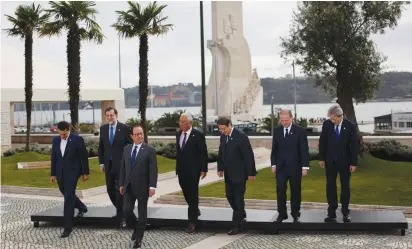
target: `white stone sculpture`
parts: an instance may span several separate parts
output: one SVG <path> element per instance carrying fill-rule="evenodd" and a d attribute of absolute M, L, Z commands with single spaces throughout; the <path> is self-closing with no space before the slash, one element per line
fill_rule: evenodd
<path fill-rule="evenodd" d="M 252 71 L 250 50 L 246 40 L 243 34 L 243 25 L 242 2 L 238 1 L 212 1 L 212 40 L 207 41 L 207 46 L 212 53 L 213 58 L 211 75 L 207 86 L 206 99 L 209 121 L 216 119 L 216 116 L 224 116 L 233 118 L 235 116 L 251 116 L 251 120 L 256 116 L 262 115 L 263 101 L 263 90 L 256 69 Z"/>

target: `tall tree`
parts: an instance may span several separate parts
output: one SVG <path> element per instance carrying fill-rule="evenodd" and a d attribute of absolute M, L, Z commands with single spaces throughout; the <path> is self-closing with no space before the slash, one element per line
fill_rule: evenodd
<path fill-rule="evenodd" d="M 148 93 L 148 39 L 150 35 L 161 35 L 166 33 L 173 28 L 173 25 L 164 23 L 169 17 L 162 17 L 162 11 L 168 5 L 159 5 L 155 2 L 150 2 L 144 9 L 139 3 L 128 1 L 129 9 L 126 11 L 115 11 L 118 15 L 118 19 L 116 23 L 112 25 L 122 37 L 129 38 L 139 37 L 139 111 L 141 118 L 141 123 L 143 127 L 146 127 L 146 113 Z M 147 129 L 144 129 L 144 139 L 146 143 L 148 141 L 147 134 Z"/>
<path fill-rule="evenodd" d="M 95 8 L 96 4 L 92 1 L 62 1 L 58 2 L 50 1 L 49 3 L 51 8 L 46 10 L 48 13 L 54 17 L 54 21 L 47 23 L 42 30 L 42 35 L 46 35 L 51 36 L 55 35 L 60 36 L 63 31 L 67 31 L 67 48 L 68 90 L 72 130 L 77 132 L 79 122 L 78 107 L 80 99 L 81 67 L 80 57 L 81 41 L 84 40 L 89 40 L 101 44 L 104 38 L 100 26 L 95 20 L 95 16 L 98 12 Z"/>
<path fill-rule="evenodd" d="M 369 37 L 373 34 L 383 34 L 387 28 L 395 28 L 402 12 L 402 8 L 405 2 L 348 2 L 344 1 L 328 2 L 304 2 L 300 3 L 294 15 L 289 37 L 282 38 L 283 57 L 294 56 L 297 64 L 301 66 L 305 75 L 316 76 L 316 86 L 320 87 L 336 96 L 345 114 L 347 119 L 357 124 L 353 103 L 353 99 L 358 103 L 362 103 L 374 96 L 375 91 L 379 89 L 382 64 L 387 58 L 378 52 L 374 43 Z M 361 143 L 363 138 L 359 135 Z"/>
<path fill-rule="evenodd" d="M 9 36 L 17 36 L 24 40 L 24 44 L 25 50 L 24 54 L 25 60 L 25 94 L 26 116 L 26 143 L 25 150 L 29 151 L 30 136 L 31 128 L 32 97 L 33 93 L 33 35 L 41 29 L 48 20 L 48 14 L 43 11 L 41 5 L 35 5 L 34 3 L 30 5 L 19 5 L 15 11 L 15 17 L 5 15 L 13 27 L 5 30 Z"/>

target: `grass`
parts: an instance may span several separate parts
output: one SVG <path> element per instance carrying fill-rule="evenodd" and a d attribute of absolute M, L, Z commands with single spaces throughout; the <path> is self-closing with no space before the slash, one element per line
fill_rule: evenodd
<path fill-rule="evenodd" d="M 356 171 L 351 177 L 351 204 L 357 204 L 381 205 L 400 206 L 412 206 L 412 163 L 386 161 L 372 157 L 360 158 L 359 165 Z M 303 178 L 302 183 L 302 202 L 319 202 L 326 203 L 326 179 L 324 169 L 320 169 L 318 161 L 312 161 L 308 175 Z M 276 181 L 274 176 L 271 172 L 270 168 L 266 168 L 259 171 L 255 181 L 248 181 L 245 199 L 255 199 L 276 200 Z M 199 195 L 203 197 L 225 197 L 225 190 L 223 181 L 199 188 Z M 338 190 L 338 201 L 340 190 L 339 175 L 337 182 Z M 287 195 L 289 200 L 290 195 L 289 185 Z"/>
<path fill-rule="evenodd" d="M 8 157 L 1 157 L 1 185 L 32 187 L 47 188 L 58 188 L 57 184 L 50 184 L 50 169 L 22 170 L 17 170 L 17 162 L 50 161 L 50 156 L 40 154 L 33 152 L 24 152 Z M 88 181 L 87 180 L 84 184 L 80 178 L 77 189 L 81 190 L 105 185 L 105 178 L 104 173 L 100 172 L 98 165 L 98 158 L 89 159 L 89 165 L 90 173 Z M 159 174 L 172 171 L 175 169 L 175 160 L 170 159 L 157 155 L 158 169 Z"/>

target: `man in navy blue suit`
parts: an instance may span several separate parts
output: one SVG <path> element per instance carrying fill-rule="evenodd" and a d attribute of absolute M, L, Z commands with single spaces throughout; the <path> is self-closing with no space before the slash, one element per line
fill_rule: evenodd
<path fill-rule="evenodd" d="M 64 230 L 60 237 L 63 238 L 68 237 L 72 231 L 73 224 L 74 210 L 76 207 L 79 211 L 76 217 L 82 217 L 87 212 L 87 208 L 75 194 L 75 192 L 80 175 L 85 182 L 88 178 L 89 172 L 88 155 L 83 138 L 70 132 L 68 123 L 64 121 L 60 121 L 57 126 L 59 135 L 54 138 L 53 140 L 51 156 L 51 175 L 50 179 L 53 184 L 57 181 L 60 191 L 64 197 Z"/>
<path fill-rule="evenodd" d="M 292 112 L 288 109 L 282 109 L 280 112 L 280 119 L 281 125 L 274 129 L 273 134 L 273 139 L 271 157 L 272 172 L 276 174 L 277 194 L 277 205 L 279 214 L 275 222 L 280 223 L 284 220 L 288 219 L 286 204 L 286 198 L 287 184 L 289 180 L 291 191 L 291 214 L 295 222 L 299 222 L 300 217 L 301 195 L 301 186 L 302 176 L 306 176 L 309 168 L 309 151 L 306 131 L 301 127 L 292 123 Z"/>

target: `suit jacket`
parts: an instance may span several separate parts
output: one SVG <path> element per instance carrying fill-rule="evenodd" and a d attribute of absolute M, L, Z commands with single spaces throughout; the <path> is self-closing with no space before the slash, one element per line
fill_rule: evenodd
<path fill-rule="evenodd" d="M 120 164 L 122 159 L 123 154 L 123 150 L 126 145 L 133 143 L 132 139 L 130 135 L 130 128 L 126 125 L 117 121 L 116 129 L 113 141 L 113 144 L 110 144 L 109 135 L 109 124 L 102 125 L 100 128 L 100 134 L 98 154 L 99 156 L 99 163 L 105 165 L 105 171 L 107 172 L 118 173 L 120 168 Z M 110 168 L 109 167 L 110 156 L 112 159 L 112 164 Z"/>
<path fill-rule="evenodd" d="M 119 175 L 120 186 L 124 186 L 125 192 L 130 183 L 132 189 L 132 193 L 137 196 L 140 195 L 148 195 L 150 187 L 157 188 L 158 171 L 156 153 L 155 149 L 151 146 L 145 143 L 142 143 L 137 154 L 136 160 L 134 164 L 135 165 L 131 165 L 131 156 L 134 145 L 127 145 L 124 149 L 122 161 L 121 160 L 120 177 Z"/>
<path fill-rule="evenodd" d="M 335 126 L 330 119 L 323 122 L 322 131 L 319 140 L 319 150 L 320 160 L 325 162 L 330 163 L 334 162 L 336 156 L 336 163 L 340 165 L 347 166 L 358 166 L 358 145 L 357 130 L 355 125 L 351 122 L 349 120 L 343 119 L 338 141 L 336 140 L 335 131 Z"/>
<path fill-rule="evenodd" d="M 67 139 L 67 143 L 63 157 L 60 148 L 61 137 L 59 136 L 54 137 L 52 145 L 51 156 L 51 176 L 56 176 L 57 180 L 59 181 L 63 179 L 76 179 L 83 175 L 89 175 L 89 168 L 88 153 L 85 144 L 84 139 L 81 137 L 72 133 L 71 132 Z"/>
<path fill-rule="evenodd" d="M 272 142 L 271 159 L 271 165 L 276 165 L 276 171 L 279 173 L 285 173 L 290 176 L 302 171 L 302 167 L 309 167 L 309 152 L 307 136 L 306 131 L 301 127 L 292 123 L 287 139 L 284 135 L 284 126 L 279 126 L 274 129 Z"/>
<path fill-rule="evenodd" d="M 208 154 L 205 136 L 203 133 L 193 128 L 192 127 L 191 133 L 187 135 L 187 139 L 184 148 L 180 148 L 180 140 L 182 135 L 183 137 L 183 132 L 178 132 L 176 135 L 176 144 L 177 148 L 176 159 L 176 174 L 184 174 L 200 176 L 200 172 L 208 172 Z"/>
<path fill-rule="evenodd" d="M 253 151 L 249 140 L 247 136 L 240 130 L 234 127 L 230 138 L 222 134 L 220 137 L 219 155 L 218 164 L 218 171 L 225 171 L 225 181 L 239 182 L 246 181 L 249 176 L 256 176 L 256 168 Z M 228 142 L 226 144 L 227 138 L 228 138 Z"/>

